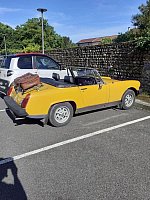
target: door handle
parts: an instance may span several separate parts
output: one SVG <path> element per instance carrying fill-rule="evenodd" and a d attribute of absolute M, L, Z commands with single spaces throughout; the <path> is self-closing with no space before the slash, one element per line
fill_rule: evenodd
<path fill-rule="evenodd" d="M 80 90 L 86 90 L 88 88 L 83 88 Z"/>

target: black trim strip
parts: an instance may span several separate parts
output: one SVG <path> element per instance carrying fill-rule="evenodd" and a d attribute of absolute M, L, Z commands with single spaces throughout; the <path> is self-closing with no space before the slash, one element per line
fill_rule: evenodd
<path fill-rule="evenodd" d="M 82 108 L 76 110 L 76 113 L 78 113 L 90 111 L 100 109 L 111 107 L 119 105 L 121 101 L 117 101 L 109 103 L 108 103 L 96 105 Z"/>
<path fill-rule="evenodd" d="M 43 119 L 47 116 L 45 115 L 29 115 L 25 117 L 29 118 L 33 119 L 31 118 L 36 119 Z"/>

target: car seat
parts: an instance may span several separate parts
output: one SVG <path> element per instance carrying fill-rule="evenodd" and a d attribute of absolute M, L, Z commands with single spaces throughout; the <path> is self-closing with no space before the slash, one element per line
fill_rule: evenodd
<path fill-rule="evenodd" d="M 61 80 L 60 79 L 60 75 L 56 73 L 53 73 L 52 76 L 53 79 L 57 81 Z"/>

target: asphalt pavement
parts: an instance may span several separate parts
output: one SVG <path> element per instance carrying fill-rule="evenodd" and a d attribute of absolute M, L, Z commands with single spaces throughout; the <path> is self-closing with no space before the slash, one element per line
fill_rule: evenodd
<path fill-rule="evenodd" d="M 52 127 L 48 125 L 43 127 L 41 122 L 37 120 L 20 120 L 16 123 L 9 117 L 9 113 L 2 99 L 0 99 L 0 159 L 0 175 L 1 179 L 0 188 L 0 200 L 10 199 L 21 200 L 25 199 L 32 200 L 111 200 L 146 200 L 150 199 L 150 176 L 149 172 L 150 168 L 150 152 L 149 148 L 150 140 L 150 110 L 136 103 L 135 107 L 131 110 L 125 111 L 114 108 L 101 110 L 94 112 L 89 112 L 84 114 L 76 115 L 67 126 L 59 128 Z M 6 172 L 8 176 L 5 178 Z"/>

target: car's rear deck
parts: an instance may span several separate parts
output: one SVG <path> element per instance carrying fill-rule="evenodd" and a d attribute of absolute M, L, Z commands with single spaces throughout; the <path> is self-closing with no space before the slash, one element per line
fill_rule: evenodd
<path fill-rule="evenodd" d="M 75 86 L 75 84 L 70 82 L 68 81 L 70 80 L 66 81 L 64 80 L 66 79 L 62 80 L 55 80 L 51 78 L 40 78 L 41 82 L 52 85 L 53 86 L 61 88 L 71 87 Z"/>

